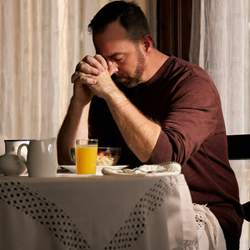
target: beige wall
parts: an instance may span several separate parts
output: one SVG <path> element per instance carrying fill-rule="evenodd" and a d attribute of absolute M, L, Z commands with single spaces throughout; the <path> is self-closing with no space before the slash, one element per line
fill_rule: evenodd
<path fill-rule="evenodd" d="M 4 154 L 4 139 L 43 139 L 57 136 L 58 131 L 65 116 L 72 92 L 72 86 L 70 79 L 77 63 L 81 60 L 84 55 L 95 53 L 93 46 L 91 37 L 88 32 L 87 26 L 94 15 L 109 0 L 0 0 L 0 90 L 0 155 Z M 148 17 L 152 16 L 153 9 L 151 5 L 157 0 L 136 0 Z M 87 124 L 87 109 L 85 115 Z M 151 26 L 154 21 L 150 22 Z"/>

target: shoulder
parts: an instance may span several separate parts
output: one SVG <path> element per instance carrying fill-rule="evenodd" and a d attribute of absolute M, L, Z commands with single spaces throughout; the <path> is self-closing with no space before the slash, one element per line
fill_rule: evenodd
<path fill-rule="evenodd" d="M 173 102 L 173 100 L 185 100 L 185 102 L 197 102 L 202 103 L 206 102 L 207 104 L 212 102 L 220 105 L 220 99 L 219 94 L 216 87 L 211 78 L 206 71 L 197 65 L 191 63 L 176 57 L 170 57 L 171 59 L 170 64 L 169 62 L 167 73 L 164 77 L 166 82 L 168 86 L 171 90 L 170 98 Z"/>
<path fill-rule="evenodd" d="M 174 83 L 177 89 L 182 88 L 187 89 L 204 91 L 209 89 L 217 95 L 218 93 L 217 89 L 214 83 L 211 78 L 205 70 L 199 66 L 195 64 L 191 63 L 179 58 L 172 56 L 168 67 L 168 71 L 166 77 L 167 77 L 169 81 Z"/>
<path fill-rule="evenodd" d="M 179 80 L 182 80 L 194 77 L 202 79 L 209 82 L 212 82 L 212 80 L 205 70 L 199 66 L 195 64 L 191 63 L 180 58 L 174 57 L 176 56 L 171 56 L 169 59 L 168 72 L 169 70 L 168 74 L 173 77 L 179 77 L 177 78 L 183 77 Z"/>

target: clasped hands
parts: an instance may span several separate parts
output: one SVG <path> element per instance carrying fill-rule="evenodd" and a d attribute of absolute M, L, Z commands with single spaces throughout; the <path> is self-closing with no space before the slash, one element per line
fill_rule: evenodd
<path fill-rule="evenodd" d="M 89 102 L 95 94 L 96 95 L 105 99 L 105 95 L 111 92 L 116 86 L 111 78 L 111 75 L 118 71 L 117 67 L 109 61 L 107 61 L 100 55 L 91 56 L 87 55 L 77 65 L 74 73 L 71 78 L 71 82 L 74 83 L 74 96 L 82 101 Z"/>

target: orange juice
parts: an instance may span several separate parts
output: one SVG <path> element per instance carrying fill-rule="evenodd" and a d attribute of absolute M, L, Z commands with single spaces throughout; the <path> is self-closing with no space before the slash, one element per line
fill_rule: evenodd
<path fill-rule="evenodd" d="M 97 154 L 97 148 L 99 148 L 95 145 L 91 146 L 76 146 L 75 151 L 76 164 L 77 174 L 95 174 L 96 172 Z"/>

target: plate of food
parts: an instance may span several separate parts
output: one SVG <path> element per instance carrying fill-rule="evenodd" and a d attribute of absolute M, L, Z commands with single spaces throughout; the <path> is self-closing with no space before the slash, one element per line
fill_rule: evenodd
<path fill-rule="evenodd" d="M 121 153 L 121 148 L 117 147 L 98 147 L 97 162 L 97 166 L 112 166 L 116 165 L 120 157 Z"/>

